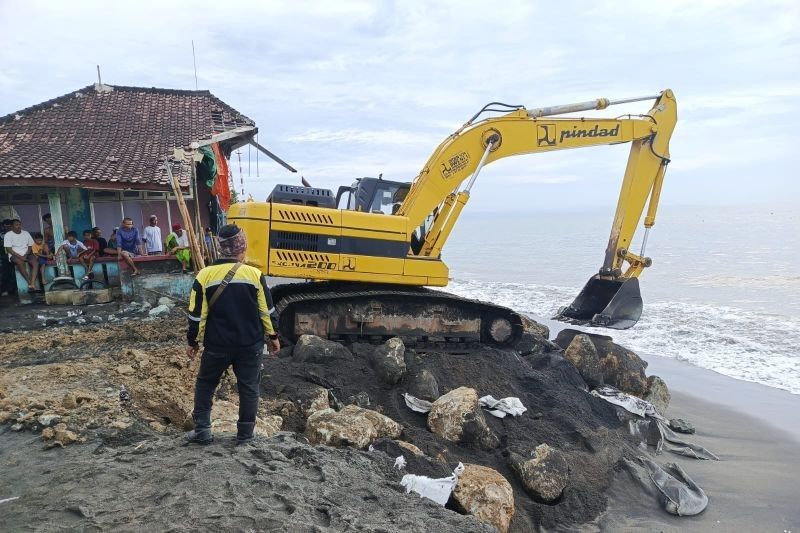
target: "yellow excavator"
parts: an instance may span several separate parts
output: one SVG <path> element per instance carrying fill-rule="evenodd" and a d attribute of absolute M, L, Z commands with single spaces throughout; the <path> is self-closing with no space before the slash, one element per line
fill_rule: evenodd
<path fill-rule="evenodd" d="M 236 203 L 229 209 L 228 220 L 244 228 L 249 242 L 246 261 L 270 276 L 301 279 L 307 282 L 277 285 L 271 289 L 283 337 L 293 340 L 306 333 L 344 342 L 365 338 L 372 341 L 399 335 L 407 341 L 444 345 L 482 342 L 500 345 L 514 344 L 523 333 L 523 319 L 511 309 L 425 288 L 446 286 L 449 271 L 441 256 L 443 248 L 470 195 L 470 191 L 484 166 L 499 159 L 517 155 L 622 143 L 632 143 L 603 264 L 572 303 L 554 317 L 571 323 L 626 329 L 638 322 L 643 306 L 637 277 L 652 263 L 644 254 L 648 230 L 653 226 L 666 167 L 670 161 L 669 142 L 677 120 L 677 104 L 671 89 L 652 96 L 614 100 L 603 98 L 581 103 L 532 109 L 494 102 L 487 105 L 437 147 L 412 183 L 361 177 L 351 186 L 341 186 L 335 196 L 331 190 L 303 186 L 277 185 L 265 202 Z M 640 101 L 654 101 L 648 113 L 610 118 L 571 118 L 562 115 Z M 633 253 L 629 247 L 647 203 L 641 252 Z M 485 113 L 499 113 L 503 115 L 481 118 Z"/>

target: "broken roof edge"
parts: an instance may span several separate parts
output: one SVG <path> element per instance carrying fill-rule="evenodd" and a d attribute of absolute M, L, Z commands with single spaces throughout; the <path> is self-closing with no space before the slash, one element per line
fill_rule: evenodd
<path fill-rule="evenodd" d="M 226 110 L 239 116 L 245 121 L 255 125 L 255 121 L 230 106 L 208 90 L 192 90 L 149 87 L 123 86 L 93 83 L 89 85 L 40 103 L 10 113 L 4 116 L 0 116 L 0 125 L 35 112 L 46 110 L 54 106 L 78 95 L 87 95 L 91 92 L 100 93 L 117 91 L 122 92 L 140 92 L 156 94 L 167 94 L 193 96 L 207 96 Z"/>

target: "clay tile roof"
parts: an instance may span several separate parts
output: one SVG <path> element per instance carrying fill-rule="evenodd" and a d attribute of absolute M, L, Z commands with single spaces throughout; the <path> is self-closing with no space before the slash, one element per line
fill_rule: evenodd
<path fill-rule="evenodd" d="M 135 187 L 139 185 L 170 187 L 163 161 L 171 159 L 175 148 L 189 147 L 191 143 L 209 139 L 212 135 L 244 127 L 254 127 L 255 123 L 207 91 L 176 90 L 102 85 L 93 85 L 0 118 L 0 185 L 6 180 L 65 180 L 65 185 L 101 187 L 113 183 L 112 187 Z M 173 161 L 172 169 L 184 187 L 189 183 L 190 167 L 185 161 Z"/>

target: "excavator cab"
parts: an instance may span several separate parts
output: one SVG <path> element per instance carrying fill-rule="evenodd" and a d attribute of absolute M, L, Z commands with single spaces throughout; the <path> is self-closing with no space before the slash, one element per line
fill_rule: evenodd
<path fill-rule="evenodd" d="M 406 197 L 410 188 L 411 183 L 386 180 L 380 178 L 365 177 L 357 179 L 351 186 L 339 186 L 336 198 L 336 206 L 340 209 L 373 213 L 393 214 Z"/>
<path fill-rule="evenodd" d="M 598 274 L 591 277 L 575 299 L 569 306 L 561 308 L 553 318 L 562 321 L 577 325 L 584 325 L 597 326 L 613 329 L 627 329 L 635 325 L 642 314 L 643 306 L 638 278 L 611 278 Z"/>

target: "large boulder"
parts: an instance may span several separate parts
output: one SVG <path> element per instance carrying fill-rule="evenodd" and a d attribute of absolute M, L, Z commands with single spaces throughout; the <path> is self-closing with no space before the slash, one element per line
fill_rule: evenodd
<path fill-rule="evenodd" d="M 612 338 L 608 336 L 582 332 L 574 329 L 563 329 L 558 335 L 555 342 L 563 349 L 567 349 L 575 336 L 583 334 L 589 337 L 597 350 L 604 383 L 615 387 L 627 393 L 642 397 L 646 390 L 647 385 L 645 371 L 647 364 L 635 353 L 613 342 Z"/>
<path fill-rule="evenodd" d="M 292 352 L 292 356 L 295 361 L 324 364 L 344 359 L 353 359 L 352 353 L 340 344 L 319 337 L 314 335 L 302 335 L 296 343 Z"/>
<path fill-rule="evenodd" d="M 535 449 L 533 458 L 527 459 L 513 452 L 509 456 L 509 463 L 526 491 L 539 501 L 550 503 L 558 499 L 561 495 L 568 482 L 569 476 L 569 468 L 567 460 L 562 453 L 545 444 L 541 444 Z"/>
<path fill-rule="evenodd" d="M 490 468 L 472 464 L 464 464 L 464 471 L 459 477 L 452 497 L 462 510 L 472 515 L 479 521 L 490 524 L 502 533 L 507 532 L 515 510 L 513 491 L 508 481 L 498 472 Z"/>
<path fill-rule="evenodd" d="M 477 391 L 473 388 L 460 387 L 440 397 L 433 403 L 427 419 L 428 428 L 438 436 L 446 440 L 454 442 L 475 443 L 485 449 L 492 449 L 498 445 L 498 440 L 487 425 L 479 404 Z"/>
<path fill-rule="evenodd" d="M 374 411 L 358 407 L 354 405 L 348 405 L 338 412 L 332 409 L 325 409 L 315 412 L 307 419 L 305 435 L 312 444 L 322 444 L 334 446 L 353 446 L 359 448 L 364 448 L 377 438 L 382 437 L 398 438 L 402 432 L 402 426 L 391 419 Z"/>
<path fill-rule="evenodd" d="M 647 380 L 647 384 L 645 393 L 643 399 L 651 403 L 659 414 L 665 415 L 671 399 L 671 395 L 667 386 L 663 379 L 656 375 L 652 375 Z"/>
<path fill-rule="evenodd" d="M 574 337 L 564 352 L 564 358 L 574 365 L 578 370 L 581 376 L 590 388 L 594 388 L 603 385 L 603 375 L 597 351 L 590 338 L 586 334 L 581 334 Z"/>
<path fill-rule="evenodd" d="M 379 377 L 385 382 L 391 385 L 396 384 L 406 374 L 405 351 L 405 347 L 403 342 L 400 338 L 396 337 L 388 340 L 383 344 L 375 348 L 372 355 L 372 365 Z"/>
<path fill-rule="evenodd" d="M 438 382 L 431 372 L 426 369 L 422 369 L 413 376 L 408 383 L 409 387 L 409 393 L 416 397 L 428 401 L 433 402 L 440 397 L 439 391 Z"/>

